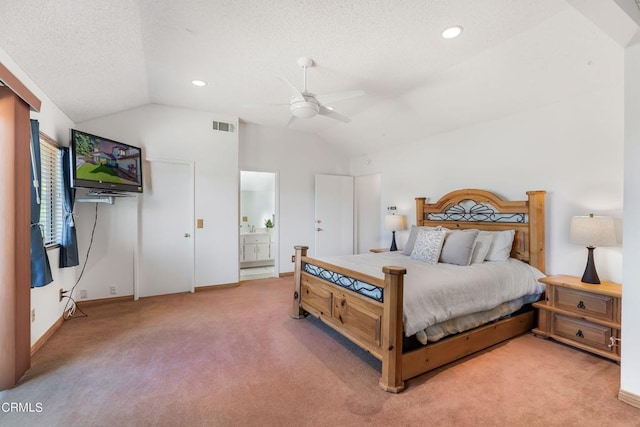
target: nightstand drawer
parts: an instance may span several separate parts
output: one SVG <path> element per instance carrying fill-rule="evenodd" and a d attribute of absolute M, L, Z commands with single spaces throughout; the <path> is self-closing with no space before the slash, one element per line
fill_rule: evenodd
<path fill-rule="evenodd" d="M 579 314 L 596 318 L 613 321 L 614 320 L 613 299 L 611 296 L 595 294 L 561 287 L 554 287 L 555 293 L 555 306 Z"/>
<path fill-rule="evenodd" d="M 605 351 L 613 351 L 608 347 L 612 334 L 612 329 L 604 326 L 594 324 L 578 319 L 564 316 L 558 314 L 554 314 L 554 329 L 553 333 L 557 335 L 585 345 Z"/>

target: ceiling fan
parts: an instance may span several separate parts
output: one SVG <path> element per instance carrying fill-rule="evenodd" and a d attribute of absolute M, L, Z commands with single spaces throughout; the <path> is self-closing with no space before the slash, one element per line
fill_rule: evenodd
<path fill-rule="evenodd" d="M 339 101 L 365 95 L 365 92 L 361 90 L 355 90 L 318 95 L 312 93 L 307 91 L 307 84 L 306 73 L 308 68 L 312 67 L 314 63 L 312 59 L 308 57 L 300 57 L 297 62 L 303 69 L 303 88 L 301 91 L 283 75 L 280 79 L 289 90 L 291 96 L 289 104 L 290 110 L 292 114 L 287 126 L 291 126 L 297 119 L 304 119 L 311 118 L 319 114 L 346 123 L 350 121 L 350 118 L 335 111 L 326 105 Z"/>

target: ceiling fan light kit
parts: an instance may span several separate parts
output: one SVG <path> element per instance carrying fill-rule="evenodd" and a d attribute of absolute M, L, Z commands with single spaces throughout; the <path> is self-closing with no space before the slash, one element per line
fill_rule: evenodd
<path fill-rule="evenodd" d="M 309 96 L 305 96 L 305 101 L 301 101 L 296 98 L 292 98 L 290 108 L 292 115 L 298 118 L 309 118 L 313 117 L 319 113 L 320 107 L 317 102 L 314 98 Z"/>

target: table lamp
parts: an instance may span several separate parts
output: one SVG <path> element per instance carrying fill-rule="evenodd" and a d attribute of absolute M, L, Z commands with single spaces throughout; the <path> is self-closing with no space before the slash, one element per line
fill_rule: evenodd
<path fill-rule="evenodd" d="M 392 231 L 392 241 L 390 251 L 398 251 L 395 238 L 395 232 L 400 230 L 404 230 L 406 227 L 405 215 L 400 215 L 390 214 L 385 216 L 385 229 L 388 231 Z"/>
<path fill-rule="evenodd" d="M 596 271 L 593 254 L 595 247 L 602 246 L 612 246 L 616 244 L 616 238 L 613 218 L 606 216 L 595 216 L 591 214 L 588 216 L 575 216 L 571 218 L 570 235 L 570 239 L 572 243 L 586 245 L 588 252 L 587 264 L 583 275 L 581 281 L 585 283 L 594 284 L 601 284 Z"/>

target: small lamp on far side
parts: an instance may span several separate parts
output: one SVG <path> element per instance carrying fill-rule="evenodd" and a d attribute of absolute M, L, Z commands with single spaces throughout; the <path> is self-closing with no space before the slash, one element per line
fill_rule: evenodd
<path fill-rule="evenodd" d="M 385 229 L 388 231 L 392 231 L 392 241 L 390 251 L 398 251 L 395 238 L 395 232 L 406 229 L 406 224 L 405 215 L 400 215 L 390 214 L 385 216 Z"/>
<path fill-rule="evenodd" d="M 585 283 L 596 284 L 601 284 L 596 271 L 593 254 L 595 247 L 604 246 L 615 246 L 616 240 L 614 222 L 612 217 L 604 216 L 595 216 L 591 214 L 588 216 L 576 216 L 572 217 L 570 229 L 570 239 L 572 243 L 585 245 L 588 250 L 587 264 L 581 280 Z"/>

